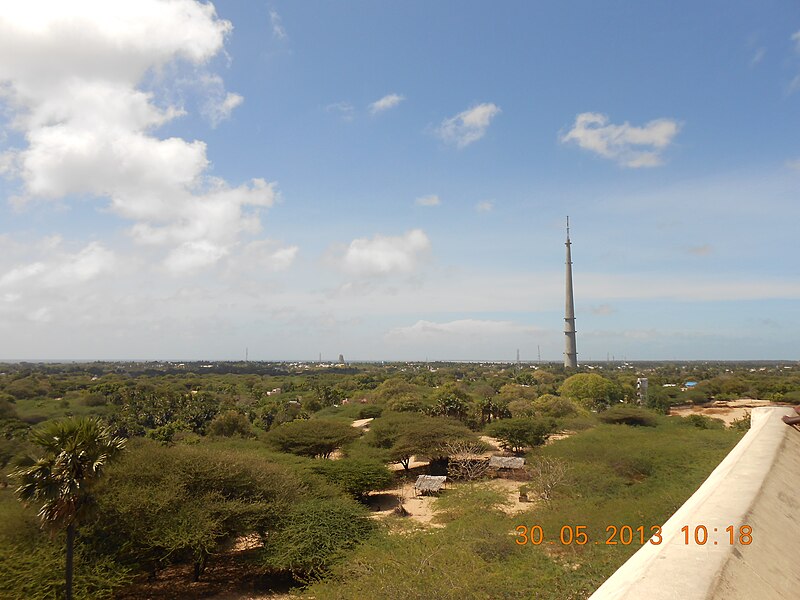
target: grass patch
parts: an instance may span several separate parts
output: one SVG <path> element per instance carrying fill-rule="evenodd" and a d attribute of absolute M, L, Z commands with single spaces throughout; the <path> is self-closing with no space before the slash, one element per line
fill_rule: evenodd
<path fill-rule="evenodd" d="M 661 525 L 691 495 L 740 438 L 743 432 L 721 429 L 700 429 L 685 420 L 653 415 L 654 427 L 635 427 L 601 424 L 529 453 L 530 461 L 541 455 L 561 459 L 570 465 L 568 481 L 555 492 L 552 504 L 534 503 L 528 512 L 510 517 L 495 509 L 504 501 L 502 494 L 481 486 L 461 486 L 447 491 L 435 502 L 446 527 L 430 531 L 378 535 L 358 549 L 325 580 L 308 589 L 310 595 L 320 600 L 383 596 L 401 600 L 419 597 L 497 599 L 532 597 L 545 600 L 585 599 L 641 545 L 605 545 L 609 526 L 644 526 Z M 547 544 L 521 546 L 516 544 L 515 526 L 542 526 Z M 559 536 L 561 527 L 584 525 L 590 541 L 586 546 L 560 544 Z"/>

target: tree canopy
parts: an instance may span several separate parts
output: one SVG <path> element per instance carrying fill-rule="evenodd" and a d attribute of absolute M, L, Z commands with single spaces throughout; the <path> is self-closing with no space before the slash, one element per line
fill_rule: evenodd
<path fill-rule="evenodd" d="M 513 452 L 520 452 L 527 447 L 539 446 L 545 442 L 549 434 L 555 430 L 555 423 L 550 419 L 524 418 L 512 418 L 495 421 L 486 427 L 486 432 L 499 440 L 504 449 Z"/>
<path fill-rule="evenodd" d="M 390 413 L 374 421 L 368 439 L 370 444 L 377 447 L 388 449 L 391 460 L 400 463 L 408 470 L 411 457 L 415 455 L 423 456 L 432 460 L 446 455 L 445 446 L 448 442 L 460 440 L 475 440 L 475 434 L 456 420 L 445 417 L 433 417 L 416 413 Z"/>
<path fill-rule="evenodd" d="M 602 409 L 622 400 L 622 390 L 617 384 L 599 375 L 592 373 L 580 373 L 567 378 L 559 389 L 560 395 L 578 402 L 587 408 L 594 409 Z"/>
<path fill-rule="evenodd" d="M 30 439 L 44 454 L 30 464 L 16 469 L 12 476 L 18 478 L 20 483 L 15 493 L 22 502 L 40 504 L 38 514 L 44 526 L 54 529 L 66 529 L 66 599 L 72 600 L 73 553 L 76 528 L 92 511 L 94 504 L 92 490 L 107 466 L 125 447 L 125 440 L 112 434 L 112 430 L 97 418 L 88 417 L 50 422 L 31 432 Z"/>
<path fill-rule="evenodd" d="M 270 430 L 266 438 L 275 448 L 281 451 L 303 456 L 328 458 L 333 451 L 357 439 L 360 435 L 358 431 L 345 422 L 334 419 L 317 418 L 319 419 L 297 420 L 283 424 Z"/>

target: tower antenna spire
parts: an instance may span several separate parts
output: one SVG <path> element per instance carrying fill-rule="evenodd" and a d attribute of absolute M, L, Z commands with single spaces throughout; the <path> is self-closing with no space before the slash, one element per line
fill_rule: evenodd
<path fill-rule="evenodd" d="M 571 245 L 569 234 L 569 218 L 567 215 L 566 226 L 567 224 L 566 251 L 566 278 L 565 301 L 565 342 L 564 365 L 567 368 L 577 368 L 577 362 L 576 337 L 574 304 L 572 274 Z"/>

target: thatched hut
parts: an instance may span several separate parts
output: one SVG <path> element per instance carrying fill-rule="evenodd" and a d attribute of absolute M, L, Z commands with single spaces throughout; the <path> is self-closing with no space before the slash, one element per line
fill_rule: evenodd
<path fill-rule="evenodd" d="M 443 487 L 447 479 L 447 476 L 419 475 L 414 485 L 415 492 L 416 494 L 427 495 L 439 492 Z"/>

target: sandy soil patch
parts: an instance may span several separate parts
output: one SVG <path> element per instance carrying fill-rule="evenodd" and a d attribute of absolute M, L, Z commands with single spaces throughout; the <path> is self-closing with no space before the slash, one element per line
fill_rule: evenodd
<path fill-rule="evenodd" d="M 575 431 L 570 431 L 566 430 L 568 431 L 563 431 L 551 434 L 545 442 L 545 445 L 549 445 L 557 441 L 568 438 L 576 433 Z"/>
<path fill-rule="evenodd" d="M 373 418 L 366 418 L 364 419 L 359 419 L 352 422 L 351 426 L 357 428 L 368 429 L 369 424 L 375 419 Z"/>
<path fill-rule="evenodd" d="M 498 439 L 484 435 L 479 436 L 479 440 L 485 443 L 489 448 L 486 454 L 493 454 L 501 449 L 500 441 Z"/>
<path fill-rule="evenodd" d="M 508 515 L 514 515 L 529 510 L 534 506 L 535 502 L 520 502 L 519 497 L 519 489 L 525 482 L 503 479 L 494 479 L 483 484 L 506 494 L 507 498 L 507 503 L 498 507 Z"/>
<path fill-rule="evenodd" d="M 751 409 L 761 406 L 777 406 L 768 400 L 755 400 L 748 398 L 741 398 L 738 400 L 721 400 L 712 403 L 706 406 L 686 406 L 678 408 L 671 408 L 668 414 L 686 418 L 690 415 L 701 415 L 722 421 L 727 425 L 731 425 L 735 420 L 744 418 L 749 415 Z"/>
<path fill-rule="evenodd" d="M 427 496 L 416 495 L 412 482 L 405 482 L 401 486 L 381 492 L 374 492 L 369 495 L 367 503 L 372 510 L 374 518 L 384 518 L 388 516 L 397 514 L 396 509 L 402 504 L 407 512 L 407 517 L 420 524 L 429 527 L 443 527 L 444 525 L 434 522 L 437 512 L 434 507 L 437 496 L 433 495 Z M 470 485 L 483 486 L 496 490 L 505 495 L 506 502 L 498 507 L 502 511 L 511 516 L 531 509 L 535 503 L 519 501 L 519 489 L 525 482 L 503 479 L 494 479 L 486 481 L 477 482 Z M 448 489 L 453 489 L 466 484 L 447 482 Z M 448 493 L 447 488 L 440 494 L 444 495 Z"/>
<path fill-rule="evenodd" d="M 425 460 L 418 460 L 416 456 L 412 456 L 409 465 L 409 469 L 414 469 L 420 467 L 424 467 L 430 465 L 429 461 Z M 396 471 L 400 471 L 404 470 L 403 464 L 397 463 L 392 463 L 388 465 L 389 470 Z"/>
<path fill-rule="evenodd" d="M 442 526 L 432 522 L 435 512 L 432 507 L 436 497 L 432 495 L 422 496 L 415 495 L 413 482 L 408 481 L 395 488 L 379 492 L 373 492 L 369 494 L 367 503 L 373 511 L 373 515 L 376 519 L 396 514 L 396 510 L 401 504 L 407 512 L 407 517 L 426 526 Z"/>
<path fill-rule="evenodd" d="M 706 406 L 691 406 L 687 407 L 671 408 L 669 414 L 684 417 L 694 414 L 706 416 L 722 420 L 727 425 L 731 425 L 734 420 L 741 419 L 749 415 L 752 408 L 767 406 L 785 406 L 785 404 L 777 404 L 765 400 L 745 399 L 747 398 L 729 401 L 716 401 Z"/>

